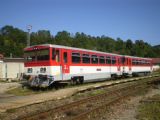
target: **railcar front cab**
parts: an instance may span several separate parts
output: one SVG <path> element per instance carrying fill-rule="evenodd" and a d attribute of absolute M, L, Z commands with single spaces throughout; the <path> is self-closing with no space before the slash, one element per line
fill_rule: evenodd
<path fill-rule="evenodd" d="M 25 64 L 25 73 L 24 78 L 28 80 L 28 84 L 32 87 L 42 87 L 42 88 L 50 86 L 55 80 L 51 70 L 51 67 L 55 61 L 57 64 L 59 60 L 59 50 L 45 46 L 34 46 L 32 47 L 27 48 L 24 50 Z"/>

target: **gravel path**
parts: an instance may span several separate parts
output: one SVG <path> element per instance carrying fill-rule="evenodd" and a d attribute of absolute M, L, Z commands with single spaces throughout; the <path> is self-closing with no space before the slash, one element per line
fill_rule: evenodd
<path fill-rule="evenodd" d="M 136 117 L 137 113 L 137 109 L 140 104 L 140 101 L 145 98 L 150 97 L 151 97 L 156 94 L 160 94 L 160 89 L 151 89 L 147 94 L 133 97 L 128 98 L 128 100 L 122 101 L 118 103 L 110 108 L 110 113 L 105 115 L 102 119 L 105 120 L 137 120 Z"/>

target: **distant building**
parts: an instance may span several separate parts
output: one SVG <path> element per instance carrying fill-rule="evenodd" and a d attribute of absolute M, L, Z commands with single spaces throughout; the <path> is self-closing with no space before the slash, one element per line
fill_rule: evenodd
<path fill-rule="evenodd" d="M 19 79 L 21 78 L 23 73 L 24 73 L 24 58 L 4 58 L 0 60 L 0 79 L 6 79 L 4 80 L 11 79 Z"/>

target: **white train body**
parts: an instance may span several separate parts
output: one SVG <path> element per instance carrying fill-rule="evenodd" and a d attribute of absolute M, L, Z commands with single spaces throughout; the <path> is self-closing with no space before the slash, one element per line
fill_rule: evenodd
<path fill-rule="evenodd" d="M 43 44 L 45 45 L 38 45 L 25 48 L 25 57 L 27 61 L 25 63 L 25 74 L 30 77 L 31 82 L 31 86 L 35 86 L 44 87 L 51 85 L 54 82 L 60 82 L 67 81 L 71 80 L 72 82 L 76 81 L 77 82 L 96 81 L 100 80 L 109 79 L 112 77 L 127 75 L 139 74 L 140 73 L 147 74 L 151 72 L 152 72 L 152 59 L 129 56 L 120 55 L 116 54 L 102 52 L 89 50 L 70 47 L 63 46 L 59 45 Z"/>

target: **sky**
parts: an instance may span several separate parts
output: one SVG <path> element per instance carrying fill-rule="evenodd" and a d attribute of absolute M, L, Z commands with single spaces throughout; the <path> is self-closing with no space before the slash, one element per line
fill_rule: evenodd
<path fill-rule="evenodd" d="M 134 41 L 137 40 L 143 40 L 148 43 L 152 45 L 156 45 L 160 44 L 160 0 L 0 0 L 0 29 L 6 25 L 11 25 L 19 28 L 27 32 L 27 25 L 32 25 L 32 32 L 35 32 L 39 30 L 49 30 L 55 36 L 57 32 L 65 30 L 73 34 L 77 32 L 83 32 L 88 35 L 95 36 L 100 36 L 104 35 L 115 39 L 120 38 L 124 40 L 130 39 Z"/>

